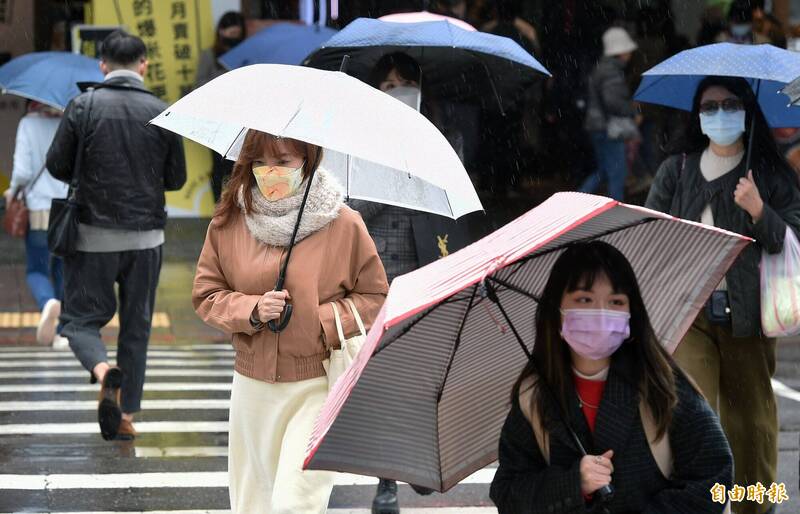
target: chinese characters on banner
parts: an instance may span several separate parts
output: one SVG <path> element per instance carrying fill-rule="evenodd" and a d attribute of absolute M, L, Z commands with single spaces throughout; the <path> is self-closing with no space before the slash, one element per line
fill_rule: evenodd
<path fill-rule="evenodd" d="M 147 87 L 166 103 L 171 104 L 191 91 L 194 82 L 200 51 L 213 45 L 214 23 L 211 13 L 211 0 L 123 0 L 116 2 L 93 0 L 88 21 L 95 25 L 118 25 L 143 39 L 147 49 L 149 64 L 145 80 Z M 188 179 L 182 191 L 167 193 L 167 203 L 170 216 L 210 216 L 213 211 L 213 201 L 209 181 L 211 162 L 209 149 L 184 139 Z"/>

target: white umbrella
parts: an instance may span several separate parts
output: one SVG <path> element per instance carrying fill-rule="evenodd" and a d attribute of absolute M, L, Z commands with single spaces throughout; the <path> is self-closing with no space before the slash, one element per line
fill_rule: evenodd
<path fill-rule="evenodd" d="M 224 74 L 182 98 L 150 122 L 213 149 L 229 159 L 236 159 L 248 128 L 315 144 L 325 149 L 323 165 L 341 181 L 350 197 L 434 213 L 456 219 L 471 212 L 482 210 L 482 206 L 463 165 L 446 139 L 424 116 L 388 95 L 343 73 L 289 65 L 257 64 L 236 69 Z"/>

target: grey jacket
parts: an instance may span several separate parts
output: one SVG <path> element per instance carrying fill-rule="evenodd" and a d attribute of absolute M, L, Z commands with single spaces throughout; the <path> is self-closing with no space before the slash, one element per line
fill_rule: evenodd
<path fill-rule="evenodd" d="M 589 77 L 587 103 L 587 112 L 584 127 L 587 131 L 606 131 L 609 116 L 632 117 L 636 114 L 631 96 L 625 77 L 625 65 L 621 60 L 615 57 L 603 57 L 599 62 Z"/>
<path fill-rule="evenodd" d="M 383 262 L 389 284 L 396 277 L 414 270 L 420 266 L 417 254 L 412 221 L 415 212 L 407 209 L 361 200 L 349 200 L 348 205 L 360 213 L 375 244 L 380 257 Z"/>
<path fill-rule="evenodd" d="M 760 311 L 760 279 L 759 268 L 762 249 L 773 254 L 782 252 L 787 224 L 800 234 L 800 192 L 789 176 L 773 170 L 764 170 L 754 166 L 755 177 L 764 205 L 763 217 L 754 225 L 750 216 L 734 203 L 734 192 L 740 178 L 746 175 L 744 160 L 737 168 L 721 177 L 709 182 L 705 180 L 700 171 L 700 152 L 686 155 L 685 164 L 683 155 L 672 155 L 662 163 L 647 198 L 646 207 L 686 219 L 699 222 L 705 206 L 710 203 L 716 227 L 753 237 L 757 242 L 745 248 L 726 275 L 732 319 L 732 329 L 734 337 L 753 337 L 761 334 Z"/>

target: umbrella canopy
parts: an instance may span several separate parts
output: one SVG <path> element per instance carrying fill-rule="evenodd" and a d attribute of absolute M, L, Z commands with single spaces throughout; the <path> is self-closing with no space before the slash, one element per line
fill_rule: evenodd
<path fill-rule="evenodd" d="M 252 64 L 267 63 L 298 65 L 312 52 L 332 37 L 337 31 L 326 27 L 312 26 L 294 23 L 277 23 L 261 30 L 221 56 L 218 61 L 229 70 Z"/>
<path fill-rule="evenodd" d="M 648 312 L 659 340 L 672 352 L 705 301 L 750 239 L 717 229 L 600 197 L 575 193 L 558 193 L 525 215 L 469 247 L 411 273 L 397 278 L 353 366 L 338 380 L 322 411 L 309 444 L 306 467 L 393 478 L 441 491 L 448 490 L 470 474 L 496 460 L 499 434 L 508 410 L 511 387 L 528 359 L 499 311 L 501 305 L 528 346 L 534 341 L 536 301 L 562 248 L 573 242 L 597 238 L 611 243 L 625 254 L 636 272 Z M 491 302 L 484 293 L 487 282 L 497 291 L 498 303 Z"/>
<path fill-rule="evenodd" d="M 463 165 L 445 138 L 424 116 L 397 100 L 341 72 L 330 72 L 304 67 L 273 64 L 259 64 L 236 69 L 224 74 L 185 96 L 154 119 L 152 123 L 202 144 L 231 159 L 238 156 L 247 129 L 253 129 L 318 145 L 325 149 L 324 166 L 336 175 L 350 197 L 388 204 L 443 215 L 454 219 L 483 208 Z"/>
<path fill-rule="evenodd" d="M 426 11 L 419 11 L 421 12 L 399 13 L 382 16 L 378 19 L 383 21 L 399 23 L 414 23 L 436 21 L 446 21 L 464 30 L 473 31 L 477 30 L 473 26 L 459 19 L 433 13 Z"/>
<path fill-rule="evenodd" d="M 333 70 L 338 68 L 345 54 L 352 57 L 348 72 L 365 81 L 378 60 L 385 54 L 403 52 L 416 59 L 422 69 L 422 79 L 426 88 L 436 96 L 463 99 L 474 96 L 481 99 L 494 97 L 501 107 L 514 104 L 519 99 L 520 91 L 539 76 L 550 75 L 549 71 L 512 39 L 462 28 L 448 19 L 415 23 L 398 23 L 360 17 L 348 25 L 308 58 L 303 64 L 316 68 Z"/>
<path fill-rule="evenodd" d="M 0 66 L 0 89 L 5 94 L 12 94 L 40 102 L 63 111 L 71 99 L 80 94 L 78 82 L 103 82 L 104 76 L 99 67 L 99 61 L 85 56 L 68 52 L 54 52 L 37 52 L 21 55 Z"/>
<path fill-rule="evenodd" d="M 781 89 L 781 93 L 782 93 L 788 96 L 790 105 L 796 104 L 800 99 L 800 76 L 799 76 Z"/>
<path fill-rule="evenodd" d="M 787 83 L 800 76 L 800 53 L 787 51 L 767 44 L 755 45 L 746 45 L 730 43 L 717 43 L 683 51 L 657 65 L 643 74 L 643 79 L 634 97 L 638 101 L 666 106 L 691 111 L 693 99 L 699 83 L 707 76 L 725 76 L 745 78 L 757 93 L 759 105 L 771 127 L 800 127 L 800 110 L 786 108 L 790 100 L 784 95 L 778 94 Z"/>

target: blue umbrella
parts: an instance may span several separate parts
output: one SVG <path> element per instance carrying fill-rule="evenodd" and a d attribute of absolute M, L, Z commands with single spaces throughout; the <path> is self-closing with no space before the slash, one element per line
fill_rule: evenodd
<path fill-rule="evenodd" d="M 99 61 L 82 55 L 66 52 L 35 52 L 16 57 L 0 67 L 0 90 L 6 94 L 12 94 L 33 100 L 64 110 L 69 101 L 81 92 L 77 83 L 82 82 L 102 82 L 104 77 L 99 68 Z"/>
<path fill-rule="evenodd" d="M 698 85 L 706 76 L 718 76 L 741 77 L 749 82 L 756 93 L 760 107 L 769 125 L 774 128 L 785 127 L 800 127 L 800 109 L 788 108 L 789 98 L 785 95 L 777 93 L 800 74 L 800 53 L 787 51 L 767 44 L 755 45 L 744 45 L 729 43 L 717 43 L 681 52 L 657 65 L 643 74 L 643 79 L 634 97 L 638 101 L 666 106 L 691 111 L 692 103 Z"/>
<path fill-rule="evenodd" d="M 730 43 L 718 43 L 680 52 L 644 73 L 642 81 L 634 97 L 638 101 L 666 106 L 691 111 L 698 84 L 707 76 L 739 77 L 748 81 L 754 91 L 760 108 L 770 126 L 774 128 L 785 127 L 800 127 L 800 109 L 789 108 L 790 98 L 784 94 L 779 94 L 788 83 L 800 75 L 800 54 L 781 49 L 768 44 L 754 45 L 745 45 Z M 746 168 L 749 169 L 754 137 L 755 117 L 752 117 L 747 153 Z"/>
<path fill-rule="evenodd" d="M 299 65 L 309 54 L 331 38 L 337 31 L 326 27 L 312 26 L 290 23 L 277 23 L 261 30 L 221 56 L 218 61 L 229 70 L 252 64 L 278 64 Z"/>
<path fill-rule="evenodd" d="M 344 28 L 307 59 L 304 64 L 317 68 L 337 70 L 345 54 L 352 56 L 348 72 L 364 80 L 382 55 L 395 52 L 403 52 L 416 59 L 422 69 L 422 79 L 428 89 L 453 98 L 473 95 L 484 97 L 487 93 L 495 97 L 501 108 L 517 101 L 521 89 L 531 83 L 537 76 L 550 75 L 549 71 L 512 39 L 476 31 L 469 31 L 443 20 L 417 23 L 399 23 L 360 17 Z"/>

